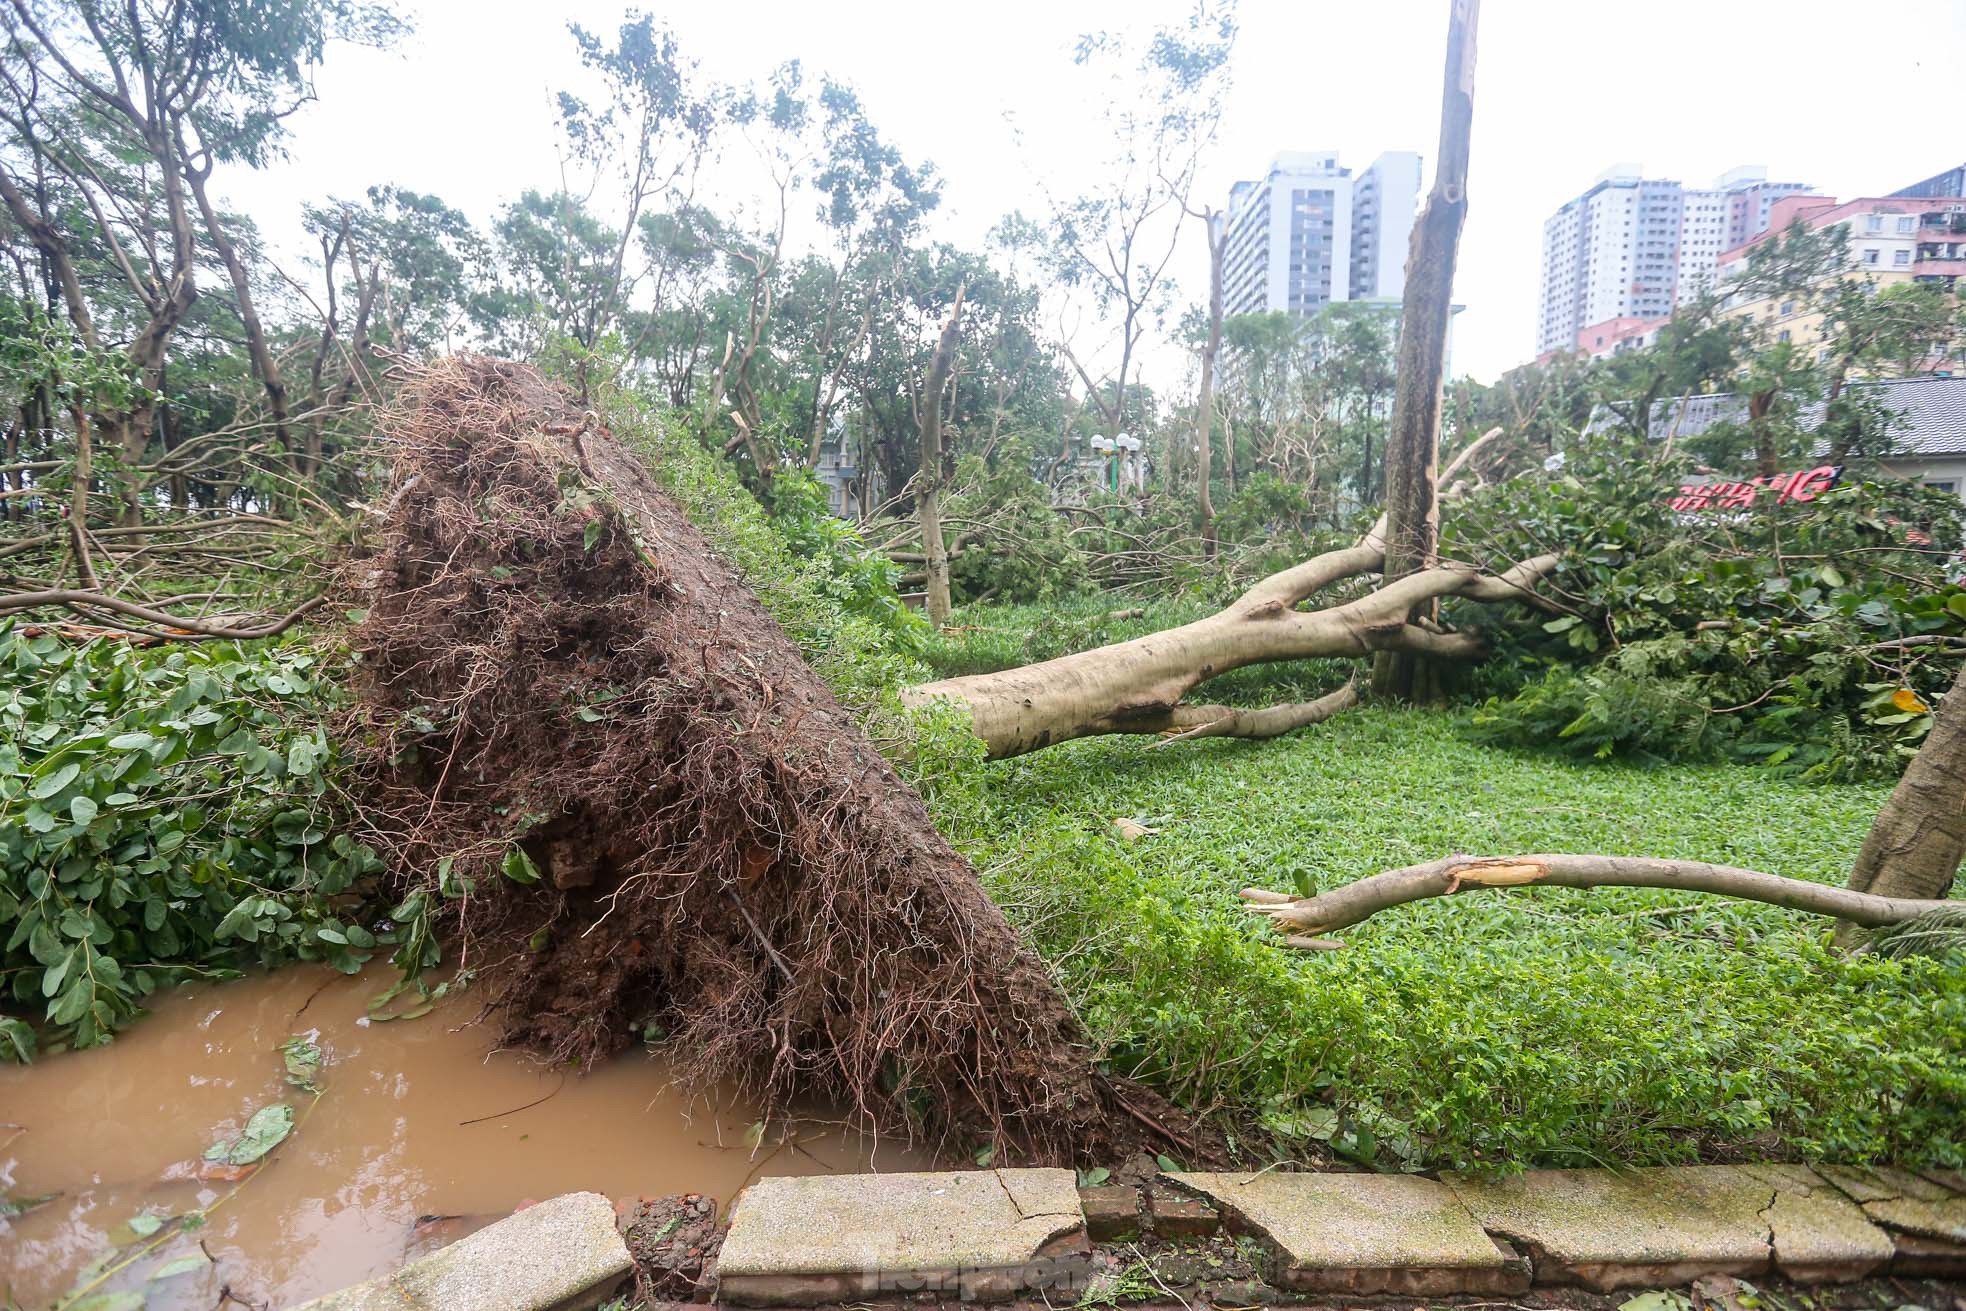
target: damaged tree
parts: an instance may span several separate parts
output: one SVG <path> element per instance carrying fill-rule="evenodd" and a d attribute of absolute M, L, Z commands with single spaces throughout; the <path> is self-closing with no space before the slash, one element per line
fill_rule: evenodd
<path fill-rule="evenodd" d="M 1448 596 L 1549 605 L 1533 591 L 1559 562 L 1554 553 L 1526 560 L 1497 575 L 1437 557 L 1439 488 L 1496 434 L 1491 432 L 1465 450 L 1444 475 L 1437 471 L 1441 392 L 1455 253 L 1464 216 L 1477 0 L 1454 0 L 1450 15 L 1442 120 L 1442 156 L 1433 192 L 1414 233 L 1388 467 L 1387 511 L 1359 542 L 1271 575 L 1215 616 L 1147 637 L 1007 671 L 942 680 L 910 688 L 904 699 L 914 705 L 950 698 L 970 709 L 974 731 L 994 757 L 1013 756 L 1079 737 L 1118 733 L 1268 737 L 1321 721 L 1356 702 L 1352 684 L 1313 701 L 1252 710 L 1181 703 L 1192 689 L 1211 678 L 1248 664 L 1320 657 L 1375 657 L 1375 691 L 1411 697 L 1416 689 L 1414 659 L 1473 660 L 1486 653 L 1477 634 L 1449 631 L 1436 620 L 1439 600 Z M 1385 581 L 1362 596 L 1321 610 L 1299 610 L 1300 603 L 1337 584 L 1377 572 Z M 1199 430 L 1206 442 L 1213 350 L 1220 337 L 1212 317 Z"/>
<path fill-rule="evenodd" d="M 1317 700 L 1252 710 L 1181 703 L 1186 694 L 1209 679 L 1249 664 L 1320 657 L 1363 657 L 1382 651 L 1409 651 L 1452 660 L 1479 660 L 1487 649 L 1478 635 L 1410 617 L 1416 608 L 1447 596 L 1548 606 L 1533 589 L 1559 562 L 1555 553 L 1534 557 L 1496 575 L 1461 563 L 1440 563 L 1323 610 L 1299 610 L 1299 603 L 1342 582 L 1381 571 L 1385 562 L 1387 521 L 1383 518 L 1353 546 L 1323 554 L 1258 582 L 1225 610 L 1193 623 L 1130 641 L 995 673 L 947 679 L 911 687 L 903 697 L 912 706 L 950 698 L 971 712 L 973 730 L 995 758 L 1014 756 L 1075 738 L 1104 734 L 1173 734 L 1180 738 L 1213 736 L 1270 737 L 1321 721 L 1357 702 L 1350 684 Z M 1493 430 L 1462 452 L 1444 473 L 1449 481 L 1499 434 Z"/>
<path fill-rule="evenodd" d="M 942 527 L 941 498 L 944 479 L 943 401 L 959 340 L 960 320 L 965 288 L 959 285 L 949 314 L 941 330 L 916 408 L 921 460 L 916 485 L 919 524 L 925 552 L 926 592 L 925 608 L 930 622 L 940 627 L 948 621 L 952 607 L 949 578 L 949 554 Z"/>
<path fill-rule="evenodd" d="M 1452 289 L 1460 237 L 1466 216 L 1478 0 L 1453 0 L 1449 19 L 1438 157 L 1433 187 L 1413 229 L 1405 281 L 1396 386 L 1385 455 L 1387 532 L 1383 575 L 1390 581 L 1430 569 L 1438 563 L 1439 528 L 1438 469 L 1447 338 L 1452 314 Z M 1375 652 L 1373 689 L 1378 695 L 1425 701 L 1438 699 L 1438 670 L 1418 651 L 1393 648 Z M 1438 613 L 1438 598 L 1429 598 L 1413 611 L 1414 619 L 1431 619 Z"/>
<path fill-rule="evenodd" d="M 360 700 L 348 730 L 365 812 L 412 902 L 435 907 L 456 931 L 459 964 L 484 978 L 507 1041 L 584 1062 L 659 1034 L 687 1076 L 732 1080 L 776 1107 L 795 1094 L 831 1097 L 865 1124 L 971 1143 L 989 1139 L 1053 1162 L 1112 1143 L 1111 1086 L 1095 1077 L 1076 1017 L 917 799 L 803 660 L 797 648 L 637 459 L 528 367 L 470 357 L 441 364 L 415 384 L 390 426 L 396 465 L 364 620 L 354 634 Z"/>

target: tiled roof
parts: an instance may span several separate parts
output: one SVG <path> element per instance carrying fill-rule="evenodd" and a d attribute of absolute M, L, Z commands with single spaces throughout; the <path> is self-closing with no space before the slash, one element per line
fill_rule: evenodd
<path fill-rule="evenodd" d="M 1893 453 L 1902 456 L 1937 456 L 1966 455 L 1966 376 L 1936 376 L 1894 380 L 1861 381 L 1850 384 L 1851 390 L 1875 393 L 1885 408 L 1899 414 L 1899 423 L 1890 434 Z M 1681 438 L 1698 436 L 1717 423 L 1746 421 L 1746 401 L 1736 394 L 1722 393 L 1657 401 L 1651 414 L 1650 435 L 1663 440 L 1670 431 Z M 1798 417 L 1803 428 L 1813 428 L 1821 424 L 1825 407 L 1820 401 L 1805 408 Z"/>

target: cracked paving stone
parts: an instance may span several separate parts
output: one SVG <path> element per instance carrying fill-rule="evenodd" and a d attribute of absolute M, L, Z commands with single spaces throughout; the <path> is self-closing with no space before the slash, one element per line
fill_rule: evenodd
<path fill-rule="evenodd" d="M 1458 1293 L 1513 1294 L 1528 1288 L 1528 1268 L 1485 1233 L 1445 1185 L 1424 1178 L 1396 1175 L 1273 1173 L 1255 1174 L 1171 1173 L 1161 1179 L 1212 1202 L 1236 1231 L 1256 1234 L 1274 1249 L 1269 1278 L 1279 1286 L 1308 1291 L 1436 1296 Z"/>
<path fill-rule="evenodd" d="M 1030 1289 L 1075 1289 L 1083 1285 L 1090 1251 L 1073 1171 L 1061 1169 L 1005 1169 L 973 1171 L 760 1179 L 738 1196 L 719 1258 L 719 1301 L 751 1305 L 798 1305 L 859 1299 L 871 1294 L 930 1292 L 956 1294 L 967 1300 L 1001 1300 Z"/>
<path fill-rule="evenodd" d="M 1480 1180 L 1458 1175 L 1443 1176 L 1484 1226 L 1527 1247 L 1540 1283 L 1576 1283 L 1602 1292 L 1624 1287 L 1682 1284 L 1707 1274 L 1754 1276 L 1776 1268 L 1795 1279 L 1838 1280 L 1860 1278 L 1889 1259 L 1888 1240 L 1852 1202 L 1808 1168 L 1797 1166 L 1697 1166 L 1612 1172 L 1603 1170 L 1533 1171 L 1506 1179 Z"/>
<path fill-rule="evenodd" d="M 1950 1187 L 1946 1172 L 1919 1173 L 1883 1167 L 1823 1166 L 1820 1173 L 1861 1205 L 1865 1215 L 1894 1233 L 1926 1241 L 1911 1245 L 1913 1261 L 1897 1263 L 1901 1273 L 1916 1265 L 1922 1272 L 1940 1269 L 1950 1273 L 1966 1267 L 1966 1253 L 1948 1251 L 1951 1247 L 1966 1246 L 1966 1194 Z M 1900 1242 L 1901 1256 L 1908 1245 Z"/>

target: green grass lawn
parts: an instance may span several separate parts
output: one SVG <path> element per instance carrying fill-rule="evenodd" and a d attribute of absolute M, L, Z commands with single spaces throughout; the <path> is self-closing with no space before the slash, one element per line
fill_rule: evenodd
<path fill-rule="evenodd" d="M 1966 971 L 1926 961 L 1847 960 L 1827 947 L 1827 921 L 1769 907 L 1651 890 L 1483 892 L 1395 909 L 1345 933 L 1349 950 L 1307 954 L 1276 948 L 1235 896 L 1243 885 L 1314 889 L 1449 852 L 1594 851 L 1717 860 L 1826 881 L 1841 881 L 1887 788 L 1793 784 L 1751 768 L 1589 766 L 1472 745 L 1447 713 L 1367 709 L 1275 742 L 1202 741 L 1151 751 L 1141 739 L 1095 739 L 941 775 L 929 788 L 937 817 L 1055 969 L 1116 1070 L 1151 1080 L 1191 1106 L 1256 1120 L 1286 1151 L 1332 1138 L 1340 1151 L 1381 1164 L 1466 1167 L 1668 1162 L 1741 1155 L 1960 1164 L 1966 1152 Z M 1110 823 L 1122 815 L 1160 830 L 1131 844 Z"/>

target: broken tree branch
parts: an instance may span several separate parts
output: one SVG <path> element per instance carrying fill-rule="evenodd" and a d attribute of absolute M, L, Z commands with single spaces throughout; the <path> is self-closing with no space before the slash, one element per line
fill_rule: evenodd
<path fill-rule="evenodd" d="M 1300 935 L 1285 939 L 1291 946 L 1327 948 L 1333 943 L 1318 936 L 1354 925 L 1383 910 L 1420 900 L 1478 889 L 1541 886 L 1589 889 L 1604 887 L 1646 887 L 1729 896 L 1847 920 L 1869 928 L 1899 924 L 1954 902 L 1882 896 L 1749 869 L 1695 861 L 1586 854 L 1537 854 L 1483 858 L 1456 853 L 1428 863 L 1385 871 L 1304 899 L 1252 887 L 1241 893 L 1249 909 Z"/>
<path fill-rule="evenodd" d="M 206 622 L 131 602 L 99 591 L 67 589 L 0 595 L 0 613 L 60 606 L 89 619 L 99 619 L 102 610 L 135 618 L 164 631 L 145 635 L 192 639 L 253 640 L 278 635 L 331 599 L 327 593 L 318 594 L 286 614 L 264 624 L 242 627 Z"/>
<path fill-rule="evenodd" d="M 1179 730 L 1155 744 L 1155 748 L 1177 742 L 1206 737 L 1268 738 L 1324 721 L 1358 703 L 1356 682 L 1348 682 L 1340 689 L 1308 702 L 1287 703 L 1258 709 L 1235 708 L 1221 705 L 1177 706 L 1170 713 L 1168 727 Z"/>

